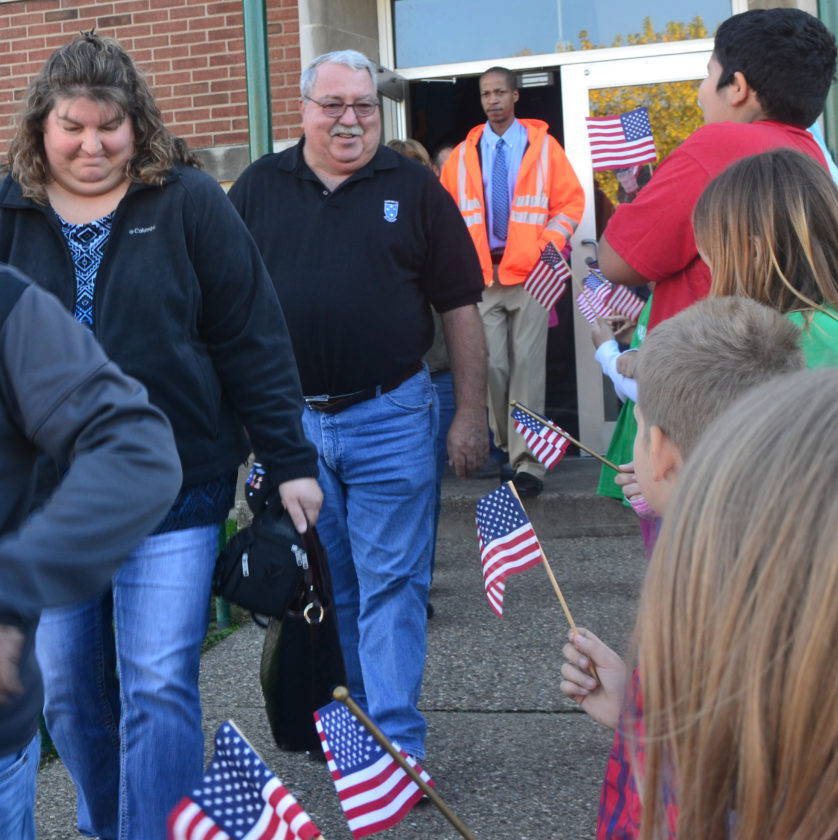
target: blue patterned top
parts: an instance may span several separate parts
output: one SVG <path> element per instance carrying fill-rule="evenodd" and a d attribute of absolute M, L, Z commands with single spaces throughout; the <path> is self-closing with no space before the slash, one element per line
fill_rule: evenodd
<path fill-rule="evenodd" d="M 111 230 L 114 211 L 104 217 L 88 223 L 74 224 L 58 217 L 74 263 L 76 284 L 76 294 L 74 310 L 74 318 L 92 330 L 94 321 L 94 300 L 95 280 Z"/>
<path fill-rule="evenodd" d="M 104 217 L 88 223 L 75 224 L 66 221 L 56 214 L 74 263 L 76 286 L 74 313 L 75 319 L 93 330 L 94 318 L 95 281 L 110 234 L 115 210 Z M 220 523 L 225 519 L 234 502 L 236 474 L 232 473 L 197 486 L 181 489 L 169 513 L 153 533 L 160 533 Z"/>

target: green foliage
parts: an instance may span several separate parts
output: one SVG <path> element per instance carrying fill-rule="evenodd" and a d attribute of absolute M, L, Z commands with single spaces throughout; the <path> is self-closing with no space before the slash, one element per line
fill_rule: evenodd
<path fill-rule="evenodd" d="M 701 16 L 697 16 L 688 22 L 668 21 L 662 32 L 655 32 L 650 16 L 643 18 L 642 32 L 636 33 L 628 33 L 625 37 L 618 34 L 611 44 L 605 44 L 593 45 L 587 30 L 581 30 L 579 34 L 580 50 L 586 50 L 652 43 L 657 43 L 707 38 L 709 34 Z"/>

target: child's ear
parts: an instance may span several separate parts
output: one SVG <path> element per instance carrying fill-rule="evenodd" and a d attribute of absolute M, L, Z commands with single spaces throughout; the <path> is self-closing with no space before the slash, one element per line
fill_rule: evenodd
<path fill-rule="evenodd" d="M 725 90 L 730 106 L 748 114 L 748 121 L 767 118 L 763 111 L 762 104 L 754 88 L 750 86 L 742 71 L 736 71 L 730 84 L 726 86 Z"/>
<path fill-rule="evenodd" d="M 652 478 L 656 481 L 674 481 L 683 466 L 683 458 L 679 448 L 667 434 L 658 426 L 652 425 L 650 429 L 650 458 L 652 470 Z"/>

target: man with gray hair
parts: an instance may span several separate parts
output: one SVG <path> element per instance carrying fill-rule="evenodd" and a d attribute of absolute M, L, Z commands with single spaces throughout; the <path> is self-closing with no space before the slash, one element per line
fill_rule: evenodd
<path fill-rule="evenodd" d="M 288 322 L 306 401 L 303 428 L 318 448 L 324 503 L 317 526 L 328 553 L 350 691 L 387 735 L 413 756 L 424 758 L 425 721 L 417 710 L 425 655 L 427 602 L 432 541 L 437 413 L 427 368 L 421 361 L 434 336 L 430 305 L 441 313 L 454 379 L 456 411 L 448 437 L 448 458 L 460 477 L 482 464 L 488 451 L 485 417 L 486 348 L 478 307 L 483 285 L 476 253 L 457 207 L 430 170 L 381 145 L 381 120 L 373 65 L 362 54 L 348 50 L 319 56 L 301 77 L 303 137 L 296 146 L 253 163 L 234 185 L 229 195 L 254 236 L 273 279 Z"/>

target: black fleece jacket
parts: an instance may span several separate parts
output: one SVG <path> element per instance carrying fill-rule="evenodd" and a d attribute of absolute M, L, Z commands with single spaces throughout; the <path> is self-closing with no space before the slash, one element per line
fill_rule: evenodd
<path fill-rule="evenodd" d="M 221 189 L 210 175 L 190 167 L 177 166 L 161 187 L 132 184 L 115 213 L 111 233 L 97 274 L 94 303 L 94 332 L 109 357 L 147 387 L 151 402 L 162 409 L 172 424 L 183 470 L 184 486 L 194 486 L 231 472 L 253 449 L 268 468 L 275 483 L 317 474 L 316 453 L 302 433 L 302 399 L 295 362 L 280 304 L 252 238 Z M 0 259 L 23 270 L 37 283 L 55 294 L 71 312 L 74 306 L 76 288 L 73 262 L 53 210 L 23 197 L 20 186 L 8 175 L 0 186 Z"/>

